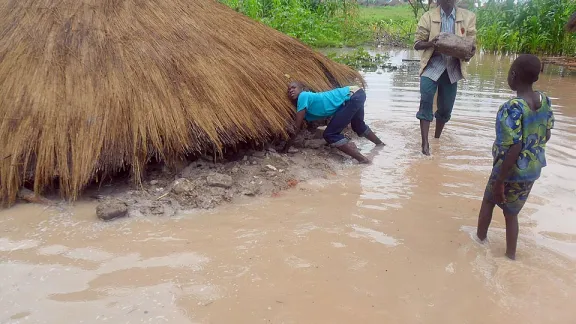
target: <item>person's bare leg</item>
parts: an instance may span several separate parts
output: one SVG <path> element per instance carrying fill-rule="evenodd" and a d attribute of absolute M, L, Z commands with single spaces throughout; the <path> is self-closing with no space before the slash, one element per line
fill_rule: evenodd
<path fill-rule="evenodd" d="M 428 138 L 430 125 L 430 121 L 422 120 L 420 120 L 420 125 L 422 141 L 422 152 L 423 154 L 428 156 L 430 155 L 430 151 Z"/>
<path fill-rule="evenodd" d="M 506 224 L 506 244 L 507 246 L 506 251 L 506 255 L 510 260 L 515 260 L 516 256 L 517 241 L 519 232 L 518 217 L 517 215 L 511 215 L 504 213 Z"/>
<path fill-rule="evenodd" d="M 479 214 L 478 221 L 477 233 L 477 237 L 482 241 L 486 240 L 488 230 L 492 219 L 493 213 L 494 207 L 495 209 L 495 204 L 487 200 L 483 200 Z"/>
<path fill-rule="evenodd" d="M 379 146 L 385 146 L 385 145 L 377 136 L 374 132 L 370 131 L 366 134 L 366 138 L 376 145 Z"/>
<path fill-rule="evenodd" d="M 436 119 L 435 136 L 436 139 L 439 139 L 441 135 L 445 125 L 446 124 L 438 119 Z"/>
<path fill-rule="evenodd" d="M 350 142 L 349 142 L 345 144 L 337 147 L 339 150 L 357 160 L 359 163 L 366 164 L 370 163 L 370 160 L 366 157 L 360 153 L 360 152 L 355 145 Z"/>

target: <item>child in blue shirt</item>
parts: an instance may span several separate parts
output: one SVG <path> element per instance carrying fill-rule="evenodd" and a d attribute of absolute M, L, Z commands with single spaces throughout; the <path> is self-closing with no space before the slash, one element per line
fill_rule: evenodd
<path fill-rule="evenodd" d="M 554 125 L 554 117 L 550 99 L 542 93 L 533 90 L 533 83 L 537 81 L 541 68 L 541 61 L 535 55 L 521 55 L 513 62 L 508 75 L 508 83 L 511 89 L 517 92 L 517 96 L 507 101 L 499 109 L 495 122 L 496 138 L 492 149 L 493 161 L 493 168 L 486 187 L 478 221 L 477 237 L 481 240 L 485 240 L 492 217 L 493 209 L 497 205 L 503 210 L 506 223 L 506 256 L 511 259 L 515 259 L 518 234 L 518 215 L 526 202 L 534 183 L 540 176 L 542 168 L 546 166 L 545 147 L 551 136 L 551 130 Z"/>
<path fill-rule="evenodd" d="M 305 91 L 302 82 L 291 82 L 288 89 L 288 94 L 291 99 L 296 102 L 297 110 L 295 125 L 295 132 L 284 148 L 284 151 L 288 151 L 300 129 L 304 120 L 309 121 L 313 121 L 330 117 L 331 119 L 323 134 L 324 139 L 332 146 L 351 156 L 361 163 L 370 163 L 369 159 L 362 155 L 358 150 L 341 132 L 350 124 L 353 130 L 358 136 L 365 137 L 375 144 L 380 146 L 384 144 L 364 122 L 364 105 L 366 98 L 364 90 L 358 87 L 350 86 L 335 89 L 328 91 L 316 93 Z"/>

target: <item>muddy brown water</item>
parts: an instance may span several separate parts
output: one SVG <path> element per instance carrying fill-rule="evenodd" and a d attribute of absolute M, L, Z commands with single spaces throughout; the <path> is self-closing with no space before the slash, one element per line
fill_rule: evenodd
<path fill-rule="evenodd" d="M 311 181 L 278 196 L 239 201 L 209 212 L 188 212 L 171 218 L 155 217 L 128 218 L 108 223 L 97 222 L 91 202 L 50 208 L 22 204 L 0 212 L 0 323 L 574 323 L 576 284 L 576 76 L 561 77 L 559 68 L 550 67 L 542 76 L 537 87 L 552 96 L 557 122 L 547 151 L 549 163 L 522 213 L 517 262 L 505 260 L 504 219 L 497 210 L 487 244 L 480 245 L 473 239 L 477 215 L 491 161 L 494 116 L 499 104 L 512 95 L 504 81 L 511 58 L 481 55 L 470 63 L 470 80 L 460 86 L 453 117 L 440 141 L 432 140 L 432 158 L 419 155 L 417 111 L 419 97 L 416 67 L 366 74 L 368 86 L 367 119 L 389 145 L 380 151 L 371 151 L 370 144 L 360 141 L 359 146 L 374 157 L 374 164 L 367 167 L 350 166 L 335 180 Z M 403 58 L 416 58 L 411 51 L 394 51 L 391 60 L 400 63 Z"/>

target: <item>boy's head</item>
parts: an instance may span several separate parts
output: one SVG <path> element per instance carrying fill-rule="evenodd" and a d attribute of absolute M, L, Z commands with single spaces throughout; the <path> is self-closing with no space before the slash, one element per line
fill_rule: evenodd
<path fill-rule="evenodd" d="M 515 92 L 519 87 L 526 86 L 530 86 L 538 80 L 541 69 L 541 64 L 540 60 L 536 56 L 528 54 L 522 54 L 513 62 L 510 68 L 508 75 L 508 83 L 510 88 Z"/>
<path fill-rule="evenodd" d="M 296 101 L 301 92 L 304 91 L 305 86 L 302 82 L 296 81 L 294 81 L 289 84 L 288 89 L 288 95 L 291 100 Z"/>
<path fill-rule="evenodd" d="M 443 8 L 453 8 L 455 4 L 456 0 L 437 0 L 438 7 L 439 6 Z"/>

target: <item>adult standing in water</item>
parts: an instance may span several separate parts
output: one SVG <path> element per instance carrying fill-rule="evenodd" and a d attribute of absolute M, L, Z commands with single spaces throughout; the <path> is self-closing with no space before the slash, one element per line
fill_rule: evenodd
<path fill-rule="evenodd" d="M 476 19 L 475 14 L 465 9 L 455 7 L 455 0 L 437 0 L 438 6 L 425 13 L 420 19 L 415 37 L 414 49 L 423 51 L 420 64 L 420 84 L 421 100 L 419 110 L 416 116 L 420 121 L 420 125 L 422 140 L 422 154 L 430 155 L 428 135 L 431 121 L 436 117 L 435 138 L 440 138 L 444 126 L 450 119 L 456 96 L 458 81 L 467 77 L 466 68 L 467 61 L 472 57 L 463 60 L 438 53 L 435 49 L 437 36 L 442 32 L 454 34 L 461 37 L 469 38 L 475 41 L 476 33 Z M 437 102 L 437 111 L 433 115 L 433 102 L 436 92 L 438 93 Z"/>

